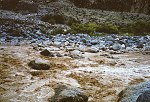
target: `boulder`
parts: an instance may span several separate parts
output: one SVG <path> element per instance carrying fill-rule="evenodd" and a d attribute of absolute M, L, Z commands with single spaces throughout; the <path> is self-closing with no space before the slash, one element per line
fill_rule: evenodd
<path fill-rule="evenodd" d="M 78 88 L 72 87 L 68 87 L 63 85 L 59 85 L 55 90 L 55 94 L 51 99 L 50 97 L 49 102 L 88 102 L 88 96 L 87 96 L 82 92 L 84 91 L 82 91 Z"/>
<path fill-rule="evenodd" d="M 75 58 L 81 58 L 82 57 L 82 53 L 78 50 L 75 50 L 70 52 L 70 57 Z"/>
<path fill-rule="evenodd" d="M 84 52 L 86 48 L 86 46 L 84 45 L 79 45 L 78 48 L 78 50 Z"/>
<path fill-rule="evenodd" d="M 57 52 L 55 53 L 57 57 L 63 57 L 63 55 L 61 53 Z"/>
<path fill-rule="evenodd" d="M 112 47 L 113 50 L 116 51 L 123 49 L 122 48 L 121 44 L 117 43 L 115 43 Z"/>
<path fill-rule="evenodd" d="M 88 48 L 87 47 L 86 52 L 94 53 L 98 53 L 99 52 L 99 48 L 94 46 L 92 46 Z"/>
<path fill-rule="evenodd" d="M 33 69 L 40 70 L 49 70 L 50 68 L 49 61 L 48 60 L 44 60 L 44 59 L 39 58 L 37 59 L 32 61 L 27 65 Z"/>
<path fill-rule="evenodd" d="M 44 56 L 54 57 L 55 55 L 47 49 L 44 50 L 39 53 Z"/>
<path fill-rule="evenodd" d="M 148 92 L 150 89 L 150 81 L 146 82 L 144 82 L 137 85 L 132 86 L 125 89 L 126 90 L 121 91 L 119 95 L 119 99 L 118 102 L 150 102 L 150 101 L 145 101 L 146 99 L 145 99 L 148 95 L 149 97 L 149 92 Z M 150 98 L 146 98 L 148 99 Z"/>
<path fill-rule="evenodd" d="M 146 91 L 139 96 L 136 102 L 150 102 L 150 90 Z"/>

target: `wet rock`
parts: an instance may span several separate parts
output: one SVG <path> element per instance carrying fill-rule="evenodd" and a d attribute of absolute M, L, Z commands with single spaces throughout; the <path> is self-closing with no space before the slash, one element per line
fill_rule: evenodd
<path fill-rule="evenodd" d="M 56 56 L 59 57 L 63 57 L 63 55 L 58 52 L 56 52 Z"/>
<path fill-rule="evenodd" d="M 46 49 L 42 51 L 41 50 L 40 54 L 45 56 L 54 57 L 55 55 L 47 49 Z"/>
<path fill-rule="evenodd" d="M 75 50 L 70 52 L 70 57 L 75 58 L 82 58 L 82 54 L 79 50 Z"/>
<path fill-rule="evenodd" d="M 145 51 L 150 51 L 150 41 L 146 43 L 143 49 Z"/>
<path fill-rule="evenodd" d="M 143 48 L 145 46 L 141 43 L 140 42 L 137 46 L 137 48 Z"/>
<path fill-rule="evenodd" d="M 114 66 L 118 63 L 114 61 L 113 61 L 109 61 L 107 64 L 111 66 Z"/>
<path fill-rule="evenodd" d="M 69 87 L 62 85 L 60 86 L 59 84 L 55 90 L 55 94 L 51 99 L 50 97 L 49 102 L 88 102 L 88 96 L 87 96 L 83 93 L 84 92 L 79 89 L 80 88 Z"/>
<path fill-rule="evenodd" d="M 96 46 L 92 46 L 88 48 L 87 47 L 86 52 L 94 53 L 98 53 L 99 52 L 99 48 L 95 47 Z"/>
<path fill-rule="evenodd" d="M 66 51 L 71 51 L 75 50 L 75 48 L 71 46 L 65 46 Z"/>
<path fill-rule="evenodd" d="M 49 61 L 47 60 L 42 59 L 38 58 L 38 59 L 32 61 L 27 65 L 33 69 L 40 70 L 49 70 L 50 68 Z"/>
<path fill-rule="evenodd" d="M 150 90 L 146 91 L 139 96 L 136 102 L 150 102 Z"/>
<path fill-rule="evenodd" d="M 84 45 L 79 45 L 78 48 L 79 51 L 83 51 L 84 52 L 86 48 L 86 46 Z"/>
<path fill-rule="evenodd" d="M 94 45 L 98 44 L 98 41 L 97 40 L 93 40 L 92 39 L 91 44 Z"/>
<path fill-rule="evenodd" d="M 112 47 L 113 50 L 116 51 L 121 50 L 122 47 L 121 44 L 117 43 L 115 43 Z"/>
<path fill-rule="evenodd" d="M 145 55 L 150 55 L 150 51 L 142 51 L 142 54 Z"/>
<path fill-rule="evenodd" d="M 148 102 L 150 101 L 142 101 L 144 100 L 146 99 L 142 99 L 148 95 L 149 97 L 149 92 L 146 92 L 150 90 L 150 81 L 146 82 L 144 82 L 137 85 L 132 86 L 127 88 L 124 90 L 120 92 L 119 97 L 119 98 L 118 102 Z M 141 101 L 139 100 L 143 100 Z M 141 94 L 142 93 L 144 94 Z M 141 95 L 143 96 L 140 96 Z"/>
<path fill-rule="evenodd" d="M 52 44 L 57 47 L 61 47 L 61 44 L 63 43 L 56 41 Z"/>
<path fill-rule="evenodd" d="M 121 51 L 111 51 L 108 53 L 113 54 L 123 54 L 125 52 Z"/>

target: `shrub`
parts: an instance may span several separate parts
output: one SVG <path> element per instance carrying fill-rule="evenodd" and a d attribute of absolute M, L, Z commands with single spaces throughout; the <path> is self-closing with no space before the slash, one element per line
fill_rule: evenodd
<path fill-rule="evenodd" d="M 64 19 L 63 15 L 44 15 L 41 19 L 42 21 L 47 22 L 53 24 L 64 24 L 65 22 L 65 17 Z"/>
<path fill-rule="evenodd" d="M 71 31 L 69 32 L 77 34 L 75 33 L 84 33 L 92 35 L 95 35 L 95 32 L 105 33 L 110 34 L 118 34 L 119 33 L 118 26 L 117 26 L 110 24 L 103 24 L 99 25 L 95 23 L 89 23 L 83 24 L 75 23 L 71 25 Z"/>
<path fill-rule="evenodd" d="M 56 28 L 49 34 L 53 35 L 60 34 L 65 34 L 65 33 L 64 29 L 59 27 L 60 28 Z"/>
<path fill-rule="evenodd" d="M 98 32 L 112 34 L 118 34 L 119 33 L 118 26 L 110 24 L 102 24 L 100 25 L 99 25 L 96 31 Z"/>
<path fill-rule="evenodd" d="M 122 33 L 132 33 L 134 35 L 144 35 L 142 36 L 150 34 L 150 22 L 138 21 L 139 22 L 132 23 L 125 26 L 123 26 L 119 27 L 119 31 Z"/>
<path fill-rule="evenodd" d="M 133 32 L 136 33 L 150 33 L 150 22 L 149 22 L 137 21 L 139 22 L 135 22 L 135 23 L 131 25 L 133 29 Z"/>
<path fill-rule="evenodd" d="M 70 17 L 69 19 L 68 17 L 67 25 L 70 26 L 76 23 L 79 23 L 77 24 L 82 23 L 80 21 L 74 18 Z"/>
<path fill-rule="evenodd" d="M 95 23 L 91 23 L 83 24 L 75 23 L 71 25 L 71 31 L 70 32 L 75 34 L 78 33 L 92 34 L 94 34 L 94 32 L 95 32 L 97 28 L 97 24 Z"/>

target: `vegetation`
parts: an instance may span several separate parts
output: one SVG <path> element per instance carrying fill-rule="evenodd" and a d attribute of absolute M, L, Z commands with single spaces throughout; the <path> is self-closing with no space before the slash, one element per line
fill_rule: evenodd
<path fill-rule="evenodd" d="M 150 22 L 149 22 L 137 21 L 139 22 L 132 23 L 122 27 L 119 27 L 120 34 L 121 33 L 130 33 L 132 35 L 146 35 L 150 34 Z"/>
<path fill-rule="evenodd" d="M 54 29 L 50 34 L 52 35 L 61 34 L 65 34 L 65 33 L 64 29 L 59 27 L 59 28 Z"/>
<path fill-rule="evenodd" d="M 68 33 L 75 34 L 79 33 L 88 34 L 94 36 L 98 36 L 104 34 L 119 34 L 123 35 L 125 34 L 131 36 L 137 36 L 135 35 L 141 36 L 142 34 L 142 36 L 150 34 L 150 22 L 148 22 L 140 21 L 128 24 L 124 26 L 119 26 L 112 24 L 108 23 L 104 24 L 98 24 L 94 22 L 90 23 L 86 23 L 84 24 L 80 23 L 80 21 L 73 18 L 64 19 L 64 17 L 60 15 L 46 15 L 41 19 L 44 21 L 48 22 L 52 24 L 68 24 L 66 25 L 70 26 L 70 30 L 69 30 L 65 32 L 64 29 L 59 27 L 60 28 L 55 28 L 52 32 L 47 34 L 47 30 L 43 29 L 43 32 L 48 35 L 64 34 Z"/>
<path fill-rule="evenodd" d="M 110 24 L 102 24 L 98 26 L 96 30 L 97 30 L 97 32 L 105 33 L 112 34 L 118 34 L 119 32 L 118 26 Z"/>
<path fill-rule="evenodd" d="M 53 24 L 64 24 L 65 23 L 65 19 L 64 16 L 60 15 L 44 15 L 41 19 L 42 21 L 47 22 Z"/>
<path fill-rule="evenodd" d="M 139 22 L 132 23 L 125 26 L 118 26 L 111 24 L 104 24 L 88 23 L 84 24 L 74 23 L 71 25 L 71 30 L 69 32 L 74 34 L 79 33 L 83 33 L 93 35 L 95 34 L 95 32 L 110 34 L 121 34 L 136 35 L 140 36 L 143 35 L 143 36 L 146 35 L 150 34 L 150 22 L 149 22 L 137 21 Z"/>
<path fill-rule="evenodd" d="M 71 33 L 76 34 L 77 33 L 81 33 L 90 34 L 94 34 L 94 33 L 96 30 L 98 26 L 96 23 L 80 24 L 78 23 L 73 23 L 71 26 L 70 34 Z"/>

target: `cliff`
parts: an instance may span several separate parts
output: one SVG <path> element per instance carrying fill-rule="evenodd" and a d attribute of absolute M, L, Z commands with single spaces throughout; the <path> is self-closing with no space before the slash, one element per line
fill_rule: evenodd
<path fill-rule="evenodd" d="M 115 11 L 128 12 L 137 13 L 141 13 L 150 14 L 150 1 L 148 0 L 86 0 L 86 3 L 85 0 L 69 0 L 72 2 L 78 7 L 94 9 L 106 10 L 111 11 Z"/>

